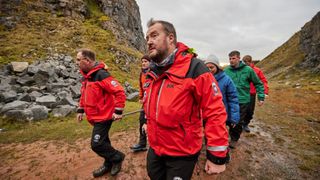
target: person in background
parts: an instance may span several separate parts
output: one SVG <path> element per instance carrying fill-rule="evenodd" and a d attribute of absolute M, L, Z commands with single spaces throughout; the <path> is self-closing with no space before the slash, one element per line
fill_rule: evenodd
<path fill-rule="evenodd" d="M 250 106 L 250 83 L 254 83 L 253 84 L 257 90 L 259 103 L 260 107 L 264 102 L 264 89 L 263 85 L 252 68 L 251 68 L 240 61 L 240 51 L 233 51 L 229 53 L 229 59 L 230 65 L 225 68 L 225 72 L 233 81 L 236 86 L 238 94 L 240 111 L 240 120 L 238 124 L 234 128 L 230 128 L 230 135 L 231 139 L 229 147 L 231 148 L 235 148 L 239 139 L 241 135 L 244 123 L 245 118 L 247 115 L 248 109 Z"/>
<path fill-rule="evenodd" d="M 252 84 L 254 83 L 250 83 L 250 103 L 247 114 L 244 120 L 244 123 L 243 130 L 247 132 L 250 132 L 249 124 L 250 122 L 253 118 L 254 110 L 255 110 L 256 94 L 256 90 L 254 85 Z M 243 62 L 247 65 L 251 67 L 254 71 L 263 84 L 264 86 L 264 93 L 266 97 L 268 94 L 269 87 L 268 86 L 268 82 L 266 78 L 260 68 L 256 67 L 252 61 L 252 57 L 249 55 L 247 55 L 243 57 Z"/>
<path fill-rule="evenodd" d="M 215 55 L 212 54 L 208 56 L 208 57 L 205 61 L 206 66 L 207 66 L 218 82 L 219 87 L 221 92 L 223 96 L 223 101 L 228 115 L 227 120 L 227 125 L 230 127 L 234 128 L 238 123 L 240 119 L 239 103 L 238 98 L 237 90 L 233 82 L 229 76 L 225 74 L 223 70 L 220 65 L 219 60 Z"/>
<path fill-rule="evenodd" d="M 155 20 L 151 19 L 148 23 L 148 29 L 146 35 L 148 55 L 151 59 L 151 64 L 144 87 L 144 93 L 143 102 L 147 120 L 147 134 L 150 145 L 147 156 L 147 169 L 149 177 L 153 180 L 172 179 L 180 179 L 187 180 L 191 179 L 195 165 L 198 159 L 202 145 L 203 132 L 207 141 L 207 158 L 205 169 L 208 174 L 222 173 L 225 170 L 226 156 L 228 149 L 228 134 L 225 123 L 227 115 L 222 100 L 222 96 L 220 91 L 214 78 L 201 60 L 197 59 L 195 54 L 185 45 L 177 41 L 177 37 L 175 29 L 173 25 L 167 21 Z M 203 129 L 203 124 L 205 124 L 204 132 Z"/>
<path fill-rule="evenodd" d="M 88 49 L 82 49 L 77 52 L 76 63 L 80 67 L 80 71 L 83 77 L 82 80 L 81 95 L 79 103 L 79 107 L 77 110 L 77 119 L 80 123 L 83 119 L 83 114 L 85 113 L 88 121 L 93 127 L 91 142 L 91 148 L 95 153 L 104 158 L 104 162 L 101 167 L 93 171 L 93 176 L 97 177 L 101 176 L 110 171 L 112 176 L 116 175 L 121 169 L 122 163 L 125 157 L 124 153 L 117 150 L 112 147 L 109 137 L 109 131 L 114 120 L 118 120 L 122 119 L 122 114 L 125 104 L 126 96 L 123 88 L 117 80 L 112 77 L 106 69 L 106 65 L 102 62 L 96 61 L 94 52 Z"/>
<path fill-rule="evenodd" d="M 145 151 L 147 150 L 146 146 L 147 144 L 147 140 L 146 135 L 142 128 L 144 124 L 146 124 L 145 112 L 143 111 L 140 112 L 139 123 L 139 142 L 131 147 L 130 147 L 133 151 L 134 152 Z M 149 71 L 150 59 L 148 56 L 149 55 L 144 55 L 141 59 L 141 71 L 139 81 L 140 88 L 139 95 L 139 102 L 142 103 L 143 101 L 143 93 L 144 95 L 143 87 L 144 82 L 145 84 L 146 76 L 147 72 Z"/>

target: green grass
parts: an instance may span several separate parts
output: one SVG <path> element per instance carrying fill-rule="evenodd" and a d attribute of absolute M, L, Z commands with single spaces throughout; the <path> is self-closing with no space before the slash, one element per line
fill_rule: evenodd
<path fill-rule="evenodd" d="M 266 102 L 262 108 L 256 108 L 255 115 L 262 122 L 271 126 L 272 128 L 267 131 L 277 131 L 272 135 L 276 143 L 288 150 L 288 153 L 294 154 L 299 160 L 297 164 L 300 169 L 306 173 L 315 173 L 319 167 L 320 161 L 320 156 L 319 152 L 320 144 L 320 123 L 317 122 L 320 116 L 320 112 L 317 103 L 309 103 L 312 102 L 320 102 L 320 96 L 312 91 L 307 89 L 297 89 L 290 86 L 281 86 L 279 89 L 276 84 L 272 83 L 270 85 L 270 95 Z M 275 128 L 280 128 L 279 130 L 275 130 Z M 309 122 L 311 118 L 313 121 Z"/>
<path fill-rule="evenodd" d="M 74 114 L 64 118 L 58 118 L 50 117 L 49 119 L 36 122 L 24 123 L 20 123 L 14 122 L 4 119 L 0 119 L 0 128 L 4 128 L 6 130 L 0 134 L 0 144 L 5 143 L 31 143 L 35 141 L 41 140 L 45 141 L 50 140 L 60 140 L 65 141 L 69 143 L 73 143 L 76 139 L 83 138 L 90 138 L 92 129 L 91 125 L 85 120 L 80 123 L 76 122 L 76 115 Z M 113 123 L 110 133 L 114 132 L 125 131 L 132 129 L 138 128 L 139 120 L 138 121 L 139 115 L 137 112 L 137 114 L 126 117 L 120 121 Z M 141 108 L 141 104 L 134 102 L 126 102 L 126 106 L 125 111 L 129 112 Z"/>
<path fill-rule="evenodd" d="M 96 52 L 98 60 L 104 61 L 110 68 L 110 73 L 122 83 L 128 81 L 136 87 L 138 87 L 138 79 L 140 68 L 140 63 L 139 59 L 142 55 L 140 52 L 122 43 L 118 43 L 111 31 L 102 28 L 101 23 L 110 20 L 108 16 L 104 15 L 101 11 L 95 0 L 87 0 L 86 2 L 90 13 L 90 17 L 84 20 L 76 19 L 69 17 L 65 17 L 58 14 L 52 14 L 49 10 L 38 7 L 39 3 L 35 1 L 23 1 L 22 5 L 18 8 L 23 15 L 21 20 L 13 30 L 6 30 L 0 27 L 0 66 L 8 63 L 12 61 L 26 61 L 31 63 L 36 60 L 44 60 L 48 55 L 56 53 L 67 54 L 75 57 L 77 49 L 84 48 L 89 48 Z M 130 64 L 130 72 L 125 72 L 120 69 L 125 63 L 126 59 L 120 59 L 120 64 L 115 64 L 116 57 L 114 51 L 120 51 L 138 60 Z"/>

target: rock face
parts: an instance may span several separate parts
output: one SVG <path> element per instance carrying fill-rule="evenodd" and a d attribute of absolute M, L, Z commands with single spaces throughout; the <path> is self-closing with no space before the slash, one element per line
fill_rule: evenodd
<path fill-rule="evenodd" d="M 304 27 L 301 29 L 300 46 L 301 50 L 305 53 L 305 58 L 303 62 L 302 64 L 301 62 L 301 67 L 306 68 L 311 68 L 312 71 L 316 73 L 320 73 L 320 12 L 318 12 L 313 18 L 310 22 L 306 23 Z"/>
<path fill-rule="evenodd" d="M 90 10 L 89 6 L 92 6 L 92 4 L 97 3 L 101 11 L 111 19 L 103 22 L 102 25 L 104 29 L 111 30 L 112 32 L 119 41 L 125 41 L 129 45 L 141 51 L 146 51 L 145 41 L 141 24 L 139 8 L 135 0 L 93 0 L 89 1 L 81 0 L 45 0 L 45 6 L 49 8 L 53 12 L 60 15 L 66 16 L 70 16 L 75 18 L 84 19 L 90 15 Z"/>
<path fill-rule="evenodd" d="M 130 45 L 141 51 L 146 51 L 145 41 L 141 24 L 139 8 L 135 0 L 98 0 L 102 9 L 103 13 L 112 18 L 112 21 L 106 21 L 103 25 L 105 29 L 110 29 L 117 38 L 118 39 L 126 38 Z"/>

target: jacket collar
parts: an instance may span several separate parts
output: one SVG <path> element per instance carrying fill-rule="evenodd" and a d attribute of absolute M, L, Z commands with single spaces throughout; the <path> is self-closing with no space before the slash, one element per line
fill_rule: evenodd
<path fill-rule="evenodd" d="M 84 78 L 87 79 L 91 78 L 91 75 L 95 72 L 101 69 L 107 69 L 107 67 L 105 63 L 101 62 L 96 62 L 95 66 L 87 73 L 86 73 L 81 70 L 80 71 Z"/>
<path fill-rule="evenodd" d="M 187 73 L 190 66 L 191 60 L 192 58 L 196 56 L 196 54 L 188 52 L 189 48 L 184 44 L 180 42 L 178 42 L 177 45 L 176 53 L 174 55 L 174 59 L 172 64 L 167 66 L 171 66 L 169 67 L 164 67 L 164 69 L 167 69 L 163 72 L 168 75 L 168 74 L 181 78 L 185 77 Z M 159 67 L 155 66 L 153 66 L 151 70 L 148 74 L 149 75 L 155 79 L 159 78 L 156 72 L 159 71 Z"/>

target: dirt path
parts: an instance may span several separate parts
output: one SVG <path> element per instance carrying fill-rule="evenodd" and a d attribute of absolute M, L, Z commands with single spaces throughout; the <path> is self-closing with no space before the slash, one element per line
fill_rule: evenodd
<path fill-rule="evenodd" d="M 90 139 L 79 140 L 73 145 L 55 141 L 47 142 L 37 142 L 30 144 L 17 144 L 1 145 L 0 149 L 1 153 L 7 158 L 1 160 L 0 169 L 0 179 L 93 179 L 91 173 L 93 169 L 98 167 L 103 161 L 93 153 L 89 147 Z M 286 151 L 286 147 L 278 146 L 270 134 L 264 129 L 270 129 L 267 125 L 260 123 L 257 120 L 252 122 L 252 133 L 244 133 L 239 142 L 239 147 L 232 151 L 232 160 L 227 167 L 227 171 L 220 175 L 208 176 L 203 171 L 205 156 L 202 154 L 194 172 L 193 179 L 229 179 L 233 178 L 240 179 L 298 179 L 311 178 L 301 174 L 295 163 L 295 157 Z M 116 133 L 112 134 L 112 141 L 115 148 L 120 149 L 127 154 L 123 165 L 123 169 L 115 178 L 107 174 L 99 179 L 148 179 L 146 171 L 145 159 L 146 153 L 144 152 L 132 154 L 128 148 L 136 141 L 136 131 Z M 275 131 L 270 133 L 276 133 Z"/>

